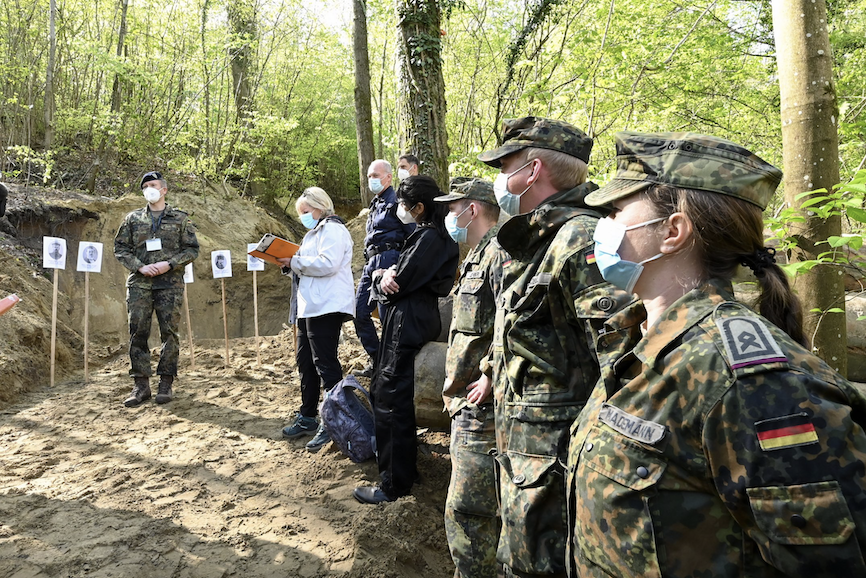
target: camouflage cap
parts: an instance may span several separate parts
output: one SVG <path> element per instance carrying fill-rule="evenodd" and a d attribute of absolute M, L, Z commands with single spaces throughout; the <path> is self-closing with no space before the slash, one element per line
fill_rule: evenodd
<path fill-rule="evenodd" d="M 577 158 L 588 164 L 593 142 L 583 131 L 566 122 L 529 116 L 517 119 L 507 119 L 502 122 L 503 144 L 496 149 L 482 153 L 478 156 L 479 160 L 495 168 L 500 168 L 502 158 L 526 148 L 543 148 L 558 151 Z"/>
<path fill-rule="evenodd" d="M 471 200 L 476 200 L 493 205 L 497 205 L 492 183 L 484 179 L 467 177 L 455 177 L 451 179 L 449 190 L 449 194 L 441 196 L 435 197 L 433 201 L 444 202 L 451 202 L 464 199 Z"/>
<path fill-rule="evenodd" d="M 641 133 L 624 131 L 615 134 L 618 170 L 612 180 L 586 197 L 585 202 L 591 206 L 605 205 L 647 189 L 654 183 L 727 195 L 747 201 L 765 209 L 782 179 L 782 172 L 745 148 L 722 138 L 687 132 Z"/>

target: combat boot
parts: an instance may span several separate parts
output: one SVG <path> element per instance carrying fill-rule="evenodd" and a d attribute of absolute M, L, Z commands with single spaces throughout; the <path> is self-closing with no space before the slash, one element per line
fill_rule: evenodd
<path fill-rule="evenodd" d="M 151 398 L 151 390 L 149 386 L 149 377 L 134 377 L 134 387 L 129 397 L 124 402 L 125 407 L 135 407 L 147 400 Z"/>
<path fill-rule="evenodd" d="M 170 375 L 161 375 L 157 394 L 154 401 L 158 404 L 165 404 L 172 400 L 173 396 L 172 386 L 174 377 Z"/>

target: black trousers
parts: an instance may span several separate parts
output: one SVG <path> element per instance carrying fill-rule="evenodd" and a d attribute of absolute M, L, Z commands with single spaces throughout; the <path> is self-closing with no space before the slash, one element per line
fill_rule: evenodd
<path fill-rule="evenodd" d="M 408 495 L 417 477 L 417 456 L 414 396 L 414 360 L 422 346 L 439 334 L 441 324 L 435 295 L 423 295 L 405 298 L 387 309 L 376 371 L 370 387 L 376 426 L 377 458 L 382 490 L 391 498 Z"/>
<path fill-rule="evenodd" d="M 341 327 L 347 315 L 343 313 L 333 313 L 315 317 L 298 319 L 297 365 L 300 377 L 302 400 L 300 414 L 307 417 L 315 417 L 318 412 L 319 399 L 322 383 L 327 391 L 343 378 L 343 371 L 337 355 L 338 344 Z"/>

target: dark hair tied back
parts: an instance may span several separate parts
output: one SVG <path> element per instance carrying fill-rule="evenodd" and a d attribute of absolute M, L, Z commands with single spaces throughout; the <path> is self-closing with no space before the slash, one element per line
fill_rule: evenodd
<path fill-rule="evenodd" d="M 764 270 L 776 263 L 775 254 L 776 252 L 774 248 L 760 247 L 751 254 L 742 256 L 741 260 L 741 264 L 750 268 L 756 275 L 761 274 Z"/>

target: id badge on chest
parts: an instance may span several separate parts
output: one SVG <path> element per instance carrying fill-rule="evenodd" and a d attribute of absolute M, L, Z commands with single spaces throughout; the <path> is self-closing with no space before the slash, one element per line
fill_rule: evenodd
<path fill-rule="evenodd" d="M 146 247 L 147 251 L 158 251 L 162 249 L 161 239 L 157 238 L 146 239 Z"/>

